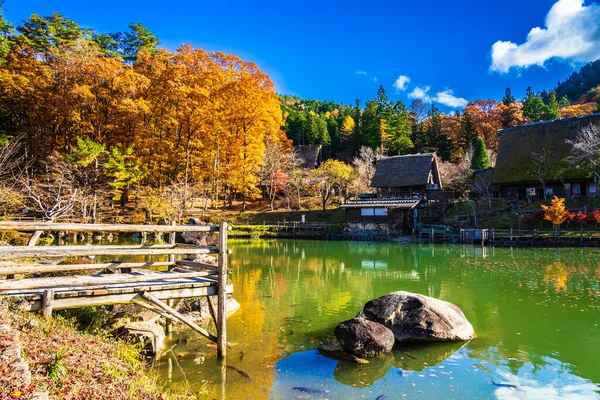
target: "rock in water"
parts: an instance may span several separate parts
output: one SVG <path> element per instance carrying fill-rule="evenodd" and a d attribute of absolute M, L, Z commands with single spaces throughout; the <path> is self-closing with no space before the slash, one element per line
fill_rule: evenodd
<path fill-rule="evenodd" d="M 329 358 L 339 360 L 344 360 L 352 362 L 358 364 L 366 364 L 370 363 L 366 360 L 358 357 L 345 351 L 337 346 L 332 344 L 321 343 L 318 347 L 318 352 L 322 355 Z"/>
<path fill-rule="evenodd" d="M 372 300 L 365 304 L 362 314 L 366 319 L 382 324 L 391 329 L 397 341 L 418 340 L 441 341 L 462 341 L 472 339 L 474 334 L 473 328 L 460 308 L 452 303 L 422 295 L 403 291 L 390 293 L 377 299 Z"/>
<path fill-rule="evenodd" d="M 345 350 L 359 357 L 367 358 L 390 353 L 395 342 L 394 335 L 391 330 L 381 324 L 367 320 L 363 318 L 355 318 L 338 324 L 334 331 L 336 337 Z"/>
<path fill-rule="evenodd" d="M 125 325 L 122 330 L 124 337 L 137 340 L 143 343 L 147 352 L 158 357 L 164 348 L 165 334 L 162 326 L 161 326 L 152 322 L 139 321 L 141 322 L 131 322 Z"/>

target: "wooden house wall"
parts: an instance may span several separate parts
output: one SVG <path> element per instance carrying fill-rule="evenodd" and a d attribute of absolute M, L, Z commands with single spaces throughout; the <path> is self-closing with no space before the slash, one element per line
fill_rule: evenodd
<path fill-rule="evenodd" d="M 376 224 L 386 224 L 390 226 L 390 228 L 396 229 L 400 229 L 404 231 L 412 229 L 413 221 L 413 209 L 409 209 L 397 208 L 388 208 L 388 216 L 365 216 L 361 215 L 361 208 L 345 208 L 346 222 L 349 223 Z"/>

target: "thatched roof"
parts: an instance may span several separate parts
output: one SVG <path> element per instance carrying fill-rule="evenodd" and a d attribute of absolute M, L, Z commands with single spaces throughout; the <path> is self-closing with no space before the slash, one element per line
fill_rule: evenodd
<path fill-rule="evenodd" d="M 435 153 L 429 153 L 427 154 L 419 154 L 389 157 L 383 158 L 378 161 L 375 174 L 372 180 L 371 186 L 375 188 L 395 188 L 421 186 L 426 185 L 429 181 L 430 175 L 433 174 L 433 181 L 441 185 L 439 178 L 439 173 L 437 165 L 437 159 Z"/>
<path fill-rule="evenodd" d="M 300 168 L 315 169 L 318 163 L 321 150 L 321 145 L 296 145 L 293 149 L 298 155 L 301 161 Z"/>
<path fill-rule="evenodd" d="M 583 127 L 593 124 L 600 124 L 600 113 L 579 117 L 574 117 L 551 121 L 529 124 L 506 129 L 500 132 L 500 140 L 495 168 L 493 174 L 493 184 L 523 184 L 539 182 L 536 174 L 533 153 L 541 154 L 545 151 L 550 160 L 551 165 L 555 166 L 555 172 L 549 175 L 559 175 L 555 180 L 572 180 L 587 179 L 588 175 L 583 171 L 567 163 L 566 159 L 570 151 L 570 145 L 565 141 L 574 139 Z"/>

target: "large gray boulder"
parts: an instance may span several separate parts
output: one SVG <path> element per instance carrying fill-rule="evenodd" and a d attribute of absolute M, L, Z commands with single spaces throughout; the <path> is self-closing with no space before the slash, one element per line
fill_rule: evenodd
<path fill-rule="evenodd" d="M 419 294 L 401 291 L 390 293 L 377 299 L 372 300 L 366 303 L 361 314 L 366 319 L 382 324 L 391 329 L 397 341 L 421 340 L 432 341 L 463 341 L 472 339 L 474 334 L 473 328 L 460 308 L 452 303 Z"/>
<path fill-rule="evenodd" d="M 352 354 L 362 358 L 367 358 L 389 353 L 391 352 L 395 341 L 394 336 L 391 330 L 380 324 L 361 318 L 355 318 L 344 322 L 337 325 L 334 331 L 334 334 L 344 349 Z"/>

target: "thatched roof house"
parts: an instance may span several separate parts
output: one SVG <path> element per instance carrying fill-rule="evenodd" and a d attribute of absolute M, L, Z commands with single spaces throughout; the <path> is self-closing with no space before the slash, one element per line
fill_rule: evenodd
<path fill-rule="evenodd" d="M 321 158 L 321 145 L 298 145 L 293 147 L 293 149 L 297 154 L 301 162 L 300 165 L 301 168 L 310 169 L 315 169 L 319 165 Z"/>
<path fill-rule="evenodd" d="M 437 191 L 441 188 L 441 184 L 437 158 L 435 153 L 429 153 L 381 158 L 378 162 L 375 174 L 370 185 L 378 190 L 376 198 L 353 200 L 341 206 L 345 209 L 346 221 L 350 228 L 357 226 L 362 227 L 376 225 L 383 229 L 393 229 L 408 233 L 412 231 L 417 213 L 416 207 L 424 200 L 435 200 Z"/>
<path fill-rule="evenodd" d="M 592 180 L 586 172 L 570 164 L 566 160 L 571 151 L 571 147 L 566 140 L 574 140 L 582 128 L 594 124 L 600 124 L 600 113 L 579 117 L 575 117 L 529 124 L 506 129 L 500 132 L 500 140 L 495 168 L 493 174 L 493 183 L 501 187 L 500 194 L 504 197 L 516 197 L 523 198 L 528 195 L 540 198 L 544 197 L 544 193 L 539 193 L 542 189 L 538 170 L 535 159 L 543 154 L 544 163 L 551 166 L 549 170 L 544 173 L 545 179 L 549 184 L 546 195 L 557 195 L 569 197 L 576 196 L 585 196 L 592 191 L 595 195 L 595 185 L 588 185 Z"/>
<path fill-rule="evenodd" d="M 370 185 L 378 190 L 378 195 L 388 197 L 391 195 L 403 197 L 408 193 L 423 193 L 427 190 L 439 190 L 442 186 L 438 166 L 437 157 L 435 153 L 429 153 L 425 154 L 420 154 L 397 156 L 383 158 L 378 161 L 375 174 Z"/>

